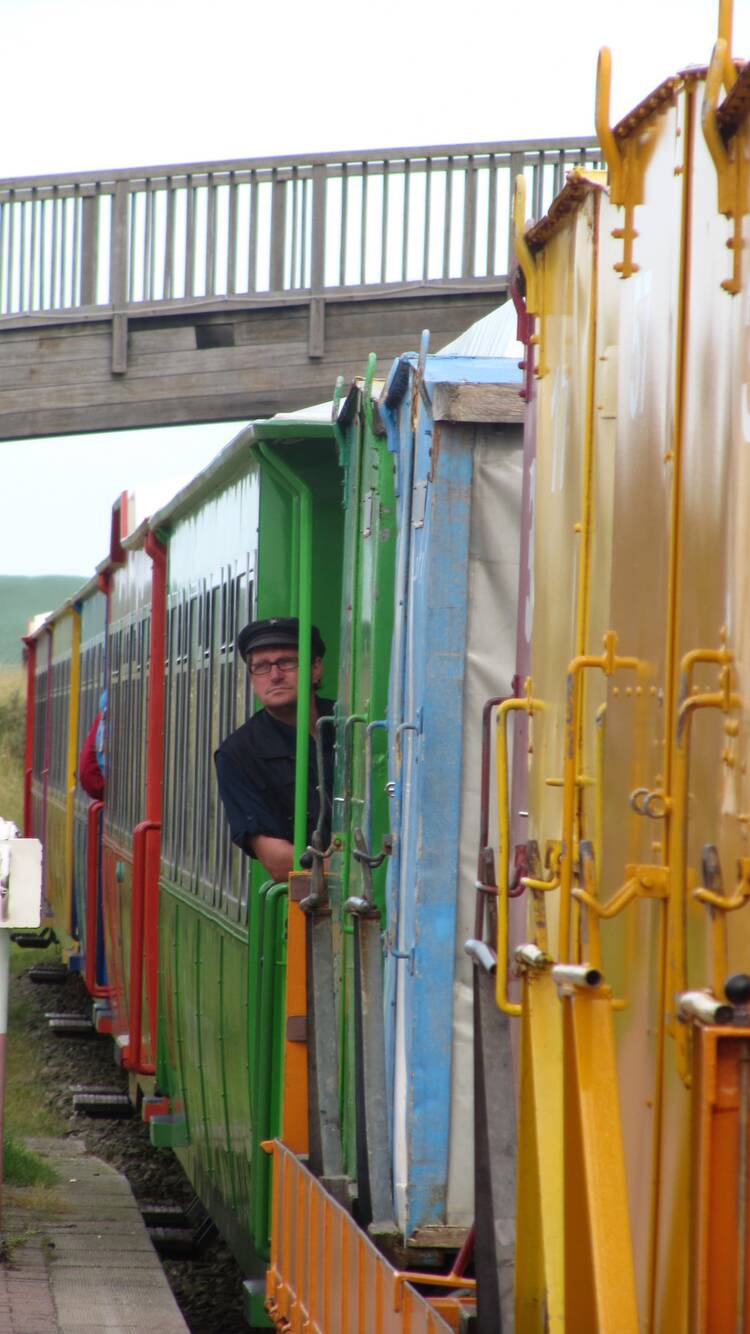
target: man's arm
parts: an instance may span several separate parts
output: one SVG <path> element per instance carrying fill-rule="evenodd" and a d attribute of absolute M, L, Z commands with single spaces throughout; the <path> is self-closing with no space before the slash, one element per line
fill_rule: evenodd
<path fill-rule="evenodd" d="M 229 823 L 233 842 L 247 854 L 258 859 L 270 877 L 278 882 L 285 883 L 293 865 L 293 846 L 278 834 L 261 831 L 273 830 L 275 822 L 263 804 L 260 794 L 246 776 L 238 773 L 234 766 L 220 750 L 215 757 L 219 792 Z"/>
<path fill-rule="evenodd" d="M 246 850 L 258 859 L 271 877 L 277 882 L 284 883 L 293 869 L 294 857 L 294 850 L 292 844 L 282 839 L 263 834 L 246 835 L 245 842 Z"/>

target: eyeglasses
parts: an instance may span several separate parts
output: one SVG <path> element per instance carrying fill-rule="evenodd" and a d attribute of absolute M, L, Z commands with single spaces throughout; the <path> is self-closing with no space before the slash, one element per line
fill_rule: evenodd
<path fill-rule="evenodd" d="M 264 676 L 268 675 L 273 667 L 285 674 L 297 670 L 298 666 L 298 658 L 283 657 L 270 661 L 266 661 L 253 665 L 249 665 L 248 669 L 251 675 L 256 676 Z"/>

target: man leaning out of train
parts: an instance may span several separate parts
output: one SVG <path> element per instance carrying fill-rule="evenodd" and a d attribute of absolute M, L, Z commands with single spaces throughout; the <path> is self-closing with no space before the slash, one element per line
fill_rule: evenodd
<path fill-rule="evenodd" d="M 297 704 L 299 696 L 298 661 L 299 626 L 297 618 L 272 618 L 251 622 L 240 631 L 236 645 L 251 677 L 255 696 L 262 706 L 251 718 L 224 740 L 214 755 L 220 796 L 229 822 L 233 842 L 251 857 L 257 858 L 274 881 L 284 882 L 293 868 L 294 808 Z M 325 645 L 316 626 L 311 627 L 310 732 L 314 737 L 317 718 L 333 714 L 334 702 L 317 695 L 322 676 Z M 319 790 L 315 746 L 310 744 L 308 761 L 307 838 L 309 843 L 319 815 Z M 326 821 L 324 837 L 328 840 L 333 779 L 333 727 L 323 727 Z"/>

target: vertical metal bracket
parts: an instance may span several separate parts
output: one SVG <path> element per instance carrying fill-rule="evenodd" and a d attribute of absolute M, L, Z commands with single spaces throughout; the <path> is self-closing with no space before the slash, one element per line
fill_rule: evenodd
<path fill-rule="evenodd" d="M 728 93 L 736 82 L 737 74 L 731 58 L 728 37 L 720 36 L 715 44 L 705 81 L 701 120 L 704 137 L 716 169 L 718 211 L 732 221 L 732 234 L 726 244 L 732 253 L 732 275 L 721 282 L 722 289 L 733 295 L 739 294 L 741 287 L 742 220 L 746 212 L 747 164 L 739 135 L 723 135 L 719 122 L 718 101 L 722 86 Z"/>
<path fill-rule="evenodd" d="M 596 91 L 596 130 L 608 170 L 610 199 L 612 203 L 625 209 L 623 226 L 612 231 L 613 238 L 623 240 L 623 258 L 613 267 L 624 279 L 638 271 L 639 265 L 633 260 L 633 246 L 638 233 L 634 225 L 634 208 L 643 203 L 645 172 L 655 144 L 655 129 L 653 125 L 644 128 L 641 132 L 620 141 L 616 138 L 610 125 L 611 80 L 612 59 L 610 50 L 605 47 L 599 51 Z"/>
<path fill-rule="evenodd" d="M 544 357 L 543 259 L 539 260 L 532 252 L 526 239 L 526 182 L 523 175 L 517 175 L 514 184 L 513 209 L 513 237 L 515 253 L 524 278 L 525 288 L 525 304 L 527 316 L 539 323 L 529 340 L 529 345 L 537 348 L 537 359 L 533 374 L 538 378 L 542 378 L 546 372 Z"/>

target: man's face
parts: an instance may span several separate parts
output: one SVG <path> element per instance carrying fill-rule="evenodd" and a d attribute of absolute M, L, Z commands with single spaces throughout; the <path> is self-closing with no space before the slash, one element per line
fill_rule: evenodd
<path fill-rule="evenodd" d="M 271 711 L 285 710 L 296 704 L 298 696 L 298 654 L 296 648 L 284 647 L 275 648 L 271 647 L 252 651 L 248 664 L 255 694 L 260 703 Z M 322 674 L 322 660 L 316 657 L 311 664 L 311 684 L 317 684 Z"/>

